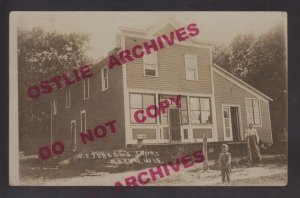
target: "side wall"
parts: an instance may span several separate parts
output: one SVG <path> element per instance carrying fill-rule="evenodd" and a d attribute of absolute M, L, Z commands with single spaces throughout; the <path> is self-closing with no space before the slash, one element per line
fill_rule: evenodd
<path fill-rule="evenodd" d="M 89 80 L 89 98 L 86 100 L 83 99 L 83 81 L 79 82 L 71 88 L 71 106 L 68 110 L 66 107 L 66 89 L 60 90 L 56 97 L 58 101 L 58 113 L 53 116 L 53 123 L 54 141 L 63 141 L 68 149 L 71 142 L 71 120 L 76 120 L 76 139 L 77 149 L 81 151 L 88 150 L 104 150 L 125 148 L 125 123 L 124 118 L 123 85 L 122 68 L 121 67 L 108 70 L 109 89 L 102 91 L 101 72 L 99 69 L 92 71 L 93 75 Z M 81 127 L 80 111 L 86 110 L 86 129 L 93 129 L 98 125 L 104 125 L 107 121 L 116 120 L 115 128 L 117 132 L 113 134 L 110 131 L 109 127 L 107 127 L 107 133 L 106 137 L 100 139 L 95 137 L 94 142 L 90 142 L 87 144 L 83 144 L 79 135 Z M 106 65 L 107 61 L 105 61 L 100 67 Z M 99 67 L 98 64 L 95 68 Z"/>
<path fill-rule="evenodd" d="M 240 105 L 241 116 L 242 126 L 242 134 L 244 138 L 245 131 L 248 125 L 247 120 L 246 109 L 246 105 L 245 98 L 257 98 L 256 96 L 243 89 L 227 79 L 222 76 L 215 71 L 213 71 L 214 85 L 215 94 L 216 112 L 217 125 L 218 137 L 219 141 L 224 141 L 223 119 L 222 116 L 222 104 Z M 269 105 L 266 101 L 260 100 L 261 112 L 262 122 L 262 126 L 256 126 L 260 139 L 264 142 L 272 143 L 272 135 L 270 118 Z"/>

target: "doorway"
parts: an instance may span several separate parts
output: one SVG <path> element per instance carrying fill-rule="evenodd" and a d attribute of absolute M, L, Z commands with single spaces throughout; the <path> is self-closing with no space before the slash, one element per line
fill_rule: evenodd
<path fill-rule="evenodd" d="M 180 125 L 179 109 L 169 109 L 169 113 L 170 117 L 169 117 L 171 140 L 172 141 L 179 141 L 181 140 Z"/>
<path fill-rule="evenodd" d="M 232 130 L 233 141 L 237 141 L 241 140 L 240 125 L 239 112 L 239 108 L 237 107 L 230 107 L 231 114 Z"/>
<path fill-rule="evenodd" d="M 240 141 L 241 139 L 241 130 L 240 115 L 240 111 L 239 106 L 235 105 L 229 105 L 227 106 L 223 106 L 222 108 L 223 120 L 224 138 L 225 141 Z"/>

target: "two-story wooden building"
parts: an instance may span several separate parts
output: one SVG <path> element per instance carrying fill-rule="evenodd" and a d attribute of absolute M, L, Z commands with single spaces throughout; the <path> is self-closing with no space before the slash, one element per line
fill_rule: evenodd
<path fill-rule="evenodd" d="M 261 140 L 272 144 L 272 135 L 269 106 L 270 98 L 226 71 L 220 67 L 212 64 L 211 43 L 197 40 L 192 38 L 182 42 L 175 41 L 175 45 L 167 46 L 163 49 L 109 70 L 108 63 L 109 55 L 116 54 L 123 49 L 131 49 L 134 45 L 142 43 L 158 35 L 167 34 L 177 28 L 182 26 L 173 19 L 167 19 L 145 30 L 122 27 L 117 37 L 117 46 L 109 52 L 107 57 L 92 67 L 93 76 L 89 79 L 57 91 L 52 101 L 51 137 L 53 142 L 59 140 L 64 142 L 67 150 L 105 150 L 126 148 L 137 144 L 138 137 L 143 137 L 144 145 L 154 145 L 189 144 L 202 141 L 203 134 L 208 133 L 208 143 L 215 143 L 232 142 L 236 143 L 243 142 L 245 130 L 249 123 L 253 123 L 257 130 Z M 144 109 L 153 104 L 157 105 L 161 101 L 181 94 L 181 108 L 170 106 L 166 114 L 162 114 L 155 118 L 149 118 L 143 123 L 137 123 L 133 116 L 136 110 Z M 107 133 L 106 137 L 87 144 L 82 144 L 79 133 L 111 120 L 116 120 L 116 133 Z"/>

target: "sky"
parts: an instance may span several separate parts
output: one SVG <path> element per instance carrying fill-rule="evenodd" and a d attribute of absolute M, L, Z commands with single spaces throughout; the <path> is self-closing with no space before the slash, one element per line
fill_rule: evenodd
<path fill-rule="evenodd" d="M 21 29 L 30 30 L 35 27 L 40 27 L 48 31 L 55 31 L 63 33 L 79 32 L 88 34 L 90 38 L 89 44 L 90 48 L 86 53 L 91 57 L 96 60 L 100 59 L 106 55 L 116 44 L 116 35 L 119 31 L 119 26 L 125 26 L 142 29 L 146 29 L 167 17 L 174 17 L 183 24 L 187 25 L 194 22 L 200 27 L 201 32 L 196 39 L 218 42 L 228 43 L 237 35 L 241 33 L 246 34 L 251 33 L 257 36 L 263 33 L 276 24 L 283 23 L 286 27 L 287 19 L 287 14 L 284 12 L 103 12 L 78 12 L 13 12 L 11 15 L 18 18 L 17 26 Z"/>

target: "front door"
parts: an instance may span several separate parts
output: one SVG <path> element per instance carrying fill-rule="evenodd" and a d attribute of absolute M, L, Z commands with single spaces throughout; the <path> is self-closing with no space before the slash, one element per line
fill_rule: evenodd
<path fill-rule="evenodd" d="M 76 120 L 72 120 L 71 123 L 71 148 L 74 152 L 76 149 Z"/>
<path fill-rule="evenodd" d="M 170 121 L 170 128 L 171 140 L 174 141 L 179 141 L 181 140 L 180 127 L 180 126 L 179 109 L 169 109 L 170 119 L 169 117 Z"/>
<path fill-rule="evenodd" d="M 240 125 L 239 112 L 239 108 L 237 107 L 230 107 L 231 118 L 232 128 L 233 141 L 239 141 L 241 140 Z"/>

